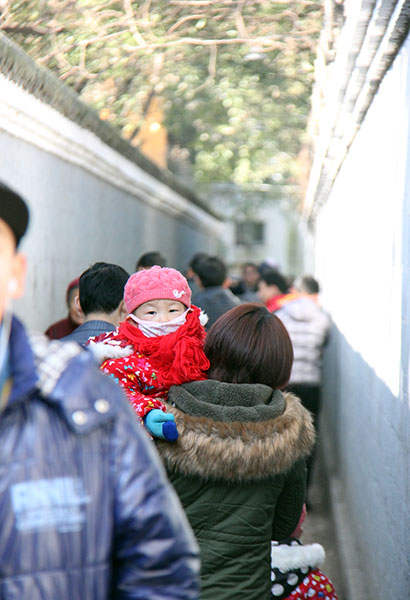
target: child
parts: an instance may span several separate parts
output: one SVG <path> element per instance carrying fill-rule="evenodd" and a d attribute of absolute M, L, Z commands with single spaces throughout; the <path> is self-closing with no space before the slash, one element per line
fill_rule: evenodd
<path fill-rule="evenodd" d="M 332 583 L 319 569 L 325 558 L 325 552 L 323 547 L 318 543 L 304 545 L 297 539 L 302 533 L 301 527 L 306 515 L 306 507 L 304 506 L 297 528 L 289 538 L 280 542 L 273 541 L 271 549 L 271 560 L 272 600 L 321 600 L 338 600 L 337 596 Z"/>
<path fill-rule="evenodd" d="M 90 340 L 90 344 L 95 355 L 103 360 L 100 369 L 112 377 L 122 386 L 139 417 L 143 420 L 149 432 L 154 436 L 172 440 L 172 432 L 165 433 L 169 425 L 162 428 L 165 423 L 174 419 L 173 415 L 165 412 L 166 408 L 160 399 L 166 400 L 169 387 L 187 382 L 207 379 L 206 373 L 209 368 L 209 362 L 203 351 L 205 332 L 200 309 L 191 304 L 191 291 L 185 278 L 180 272 L 174 269 L 155 266 L 150 269 L 134 273 L 127 282 L 124 289 L 124 301 L 129 314 L 126 320 L 121 323 L 115 332 L 103 334 Z"/>

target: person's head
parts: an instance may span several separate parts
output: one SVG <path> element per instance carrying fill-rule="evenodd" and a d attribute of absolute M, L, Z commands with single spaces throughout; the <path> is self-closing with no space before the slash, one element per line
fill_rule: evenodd
<path fill-rule="evenodd" d="M 244 282 L 247 287 L 251 289 L 257 291 L 258 283 L 260 279 L 260 275 L 259 270 L 256 264 L 248 262 L 242 266 L 242 277 Z"/>
<path fill-rule="evenodd" d="M 272 270 L 262 272 L 258 286 L 258 295 L 261 301 L 266 304 L 270 300 L 278 295 L 288 293 L 288 286 L 285 277 L 277 271 L 272 269 Z"/>
<path fill-rule="evenodd" d="M 186 271 L 186 275 L 188 279 L 192 279 L 196 273 L 196 265 L 203 259 L 208 256 L 205 252 L 199 252 L 195 254 L 194 254 L 191 259 L 189 263 Z"/>
<path fill-rule="evenodd" d="M 28 209 L 23 199 L 15 192 L 8 187 L 4 183 L 0 182 L 0 322 L 2 322 L 4 314 L 12 300 L 21 297 L 23 293 L 26 270 L 26 262 L 25 258 L 18 250 L 19 243 L 27 228 L 29 217 Z"/>
<path fill-rule="evenodd" d="M 293 348 L 288 332 L 278 317 L 271 313 L 262 305 L 255 303 L 246 303 L 233 308 L 221 316 L 212 326 L 208 332 L 205 344 L 205 353 L 211 364 L 208 374 L 210 379 L 231 383 L 261 383 L 276 389 L 284 388 L 289 381 L 293 360 Z"/>
<path fill-rule="evenodd" d="M 258 269 L 260 274 L 264 273 L 264 272 L 273 270 L 278 271 L 279 271 L 279 264 L 277 260 L 273 257 L 266 257 L 259 265 Z"/>
<path fill-rule="evenodd" d="M 83 272 L 79 279 L 79 303 L 86 318 L 92 315 L 100 314 L 107 315 L 107 320 L 112 321 L 116 326 L 126 314 L 123 299 L 125 285 L 129 277 L 129 273 L 119 265 L 102 262 L 97 262 Z"/>
<path fill-rule="evenodd" d="M 76 278 L 69 283 L 66 292 L 66 302 L 68 310 L 68 314 L 71 321 L 77 325 L 80 325 L 84 320 L 84 315 L 82 311 L 78 301 L 79 291 L 79 278 Z"/>
<path fill-rule="evenodd" d="M 313 276 L 309 275 L 304 276 L 296 279 L 294 283 L 294 287 L 299 291 L 304 294 L 309 295 L 317 295 L 320 291 L 320 287 L 318 282 Z"/>
<path fill-rule="evenodd" d="M 156 251 L 151 251 L 153 252 L 148 252 L 141 255 L 136 264 L 136 271 L 146 269 L 150 269 L 151 267 L 156 265 L 162 267 L 166 267 L 166 260 L 164 256 L 160 252 Z"/>
<path fill-rule="evenodd" d="M 227 269 L 225 264 L 218 256 L 205 256 L 196 263 L 195 268 L 195 273 L 199 286 L 203 288 L 222 286 L 227 276 Z"/>
<path fill-rule="evenodd" d="M 151 269 L 138 271 L 129 277 L 124 290 L 124 300 L 128 313 L 134 315 L 139 321 L 150 321 L 164 323 L 171 321 L 184 314 L 191 305 L 191 291 L 185 277 L 176 269 L 157 266 L 153 266 Z"/>

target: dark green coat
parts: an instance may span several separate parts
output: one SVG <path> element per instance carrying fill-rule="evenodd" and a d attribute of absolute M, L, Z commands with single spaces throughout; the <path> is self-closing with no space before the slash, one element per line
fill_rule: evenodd
<path fill-rule="evenodd" d="M 265 385 L 231 384 L 208 380 L 171 387 L 168 404 L 175 416 L 180 436 L 176 445 L 159 441 L 158 446 L 171 480 L 181 500 L 200 546 L 201 554 L 201 600 L 267 600 L 270 596 L 270 541 L 283 539 L 293 532 L 298 522 L 304 502 L 306 473 L 305 460 L 313 445 L 314 433 L 310 415 L 293 395 L 274 391 Z"/>

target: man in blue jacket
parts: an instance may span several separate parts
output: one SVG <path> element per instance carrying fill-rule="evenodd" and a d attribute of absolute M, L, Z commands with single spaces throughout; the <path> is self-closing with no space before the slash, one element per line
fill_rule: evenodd
<path fill-rule="evenodd" d="M 165 476 L 154 447 L 137 421 L 119 387 L 97 369 L 90 353 L 84 351 L 75 343 L 51 341 L 42 336 L 28 337 L 23 326 L 11 313 L 11 301 L 22 294 L 25 272 L 25 259 L 16 249 L 28 223 L 27 207 L 19 195 L 0 183 L 0 565 L 0 597 L 24 600 L 90 600 L 121 599 L 165 600 L 198 598 L 199 563 L 197 546 L 180 505 Z"/>
<path fill-rule="evenodd" d="M 103 262 L 97 262 L 85 270 L 79 278 L 79 294 L 75 301 L 79 311 L 84 315 L 84 322 L 80 325 L 70 334 L 62 338 L 62 341 L 75 341 L 84 347 L 90 337 L 111 331 L 115 331 L 119 324 L 128 314 L 123 300 L 124 292 L 124 287 L 128 280 L 130 274 L 119 265 Z"/>

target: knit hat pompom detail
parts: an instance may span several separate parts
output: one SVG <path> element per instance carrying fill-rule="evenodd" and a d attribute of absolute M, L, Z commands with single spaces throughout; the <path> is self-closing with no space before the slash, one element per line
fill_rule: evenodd
<path fill-rule="evenodd" d="M 162 299 L 178 301 L 182 303 L 189 308 L 191 304 L 191 291 L 185 277 L 176 269 L 157 266 L 153 266 L 152 268 L 138 271 L 129 278 L 124 289 L 124 302 L 129 313 L 131 313 L 137 308 L 146 302 L 152 300 L 158 300 Z"/>

